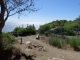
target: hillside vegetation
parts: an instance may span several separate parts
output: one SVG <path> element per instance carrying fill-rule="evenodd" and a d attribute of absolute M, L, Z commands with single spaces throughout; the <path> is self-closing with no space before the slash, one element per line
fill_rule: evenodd
<path fill-rule="evenodd" d="M 46 34 L 44 35 L 53 34 L 63 35 L 76 36 L 74 35 L 78 34 L 79 30 L 80 30 L 79 26 L 80 22 L 79 24 L 80 20 L 80 17 L 79 17 L 74 20 L 69 20 L 71 21 L 65 20 L 59 20 L 53 21 L 51 22 L 40 26 L 39 31 L 40 34 Z"/>
<path fill-rule="evenodd" d="M 30 25 L 25 28 L 21 27 L 16 27 L 12 32 L 17 34 L 13 34 L 16 35 L 18 34 L 16 33 L 20 33 L 17 35 L 23 36 L 29 35 L 33 35 L 36 34 L 36 30 L 34 24 L 32 25 Z"/>
<path fill-rule="evenodd" d="M 45 24 L 41 26 L 40 25 L 39 32 L 39 33 L 43 35 L 50 36 L 50 39 L 48 41 L 50 45 L 55 46 L 59 48 L 64 48 L 64 46 L 66 50 L 67 48 L 67 46 L 74 49 L 74 50 L 79 51 L 80 51 L 80 39 L 79 35 L 80 27 L 80 17 L 79 17 L 74 20 L 69 20 L 71 21 L 65 20 L 59 20 L 53 21 L 49 23 Z M 73 36 L 74 36 L 74 37 L 73 38 Z M 79 37 L 76 37 L 77 36 Z"/>

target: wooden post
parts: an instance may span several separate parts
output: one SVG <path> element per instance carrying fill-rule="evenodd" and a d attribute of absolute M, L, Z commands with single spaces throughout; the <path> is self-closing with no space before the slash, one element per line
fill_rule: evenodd
<path fill-rule="evenodd" d="M 18 36 L 18 31 L 17 33 L 17 38 Z"/>
<path fill-rule="evenodd" d="M 21 45 L 22 43 L 22 37 L 21 39 Z"/>

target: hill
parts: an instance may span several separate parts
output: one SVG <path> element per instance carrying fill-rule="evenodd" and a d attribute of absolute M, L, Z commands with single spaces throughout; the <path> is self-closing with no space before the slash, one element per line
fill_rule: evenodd
<path fill-rule="evenodd" d="M 64 20 L 59 20 L 53 21 L 51 22 L 40 26 L 39 31 L 40 34 L 46 34 L 44 35 L 50 34 L 54 34 L 63 35 L 67 35 L 72 36 L 77 35 L 77 34 L 80 30 L 79 26 L 79 22 L 80 18 L 76 18 L 78 19 L 72 21 Z"/>

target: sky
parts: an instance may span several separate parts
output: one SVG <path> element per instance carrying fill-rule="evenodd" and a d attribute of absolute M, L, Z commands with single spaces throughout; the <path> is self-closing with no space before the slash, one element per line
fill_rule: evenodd
<path fill-rule="evenodd" d="M 21 16 L 18 20 L 18 16 L 16 15 L 12 16 L 8 18 L 7 22 L 10 22 L 16 24 L 25 24 L 23 25 L 30 24 L 34 24 L 36 27 L 38 29 L 40 25 L 44 25 L 43 24 L 51 22 L 57 20 L 62 20 L 60 19 L 64 20 L 63 19 L 69 20 L 73 20 L 77 18 L 80 14 L 80 0 L 34 0 L 35 6 L 35 7 L 39 9 L 38 11 L 29 13 L 27 11 L 26 13 L 28 14 L 24 15 L 26 14 L 21 15 Z"/>

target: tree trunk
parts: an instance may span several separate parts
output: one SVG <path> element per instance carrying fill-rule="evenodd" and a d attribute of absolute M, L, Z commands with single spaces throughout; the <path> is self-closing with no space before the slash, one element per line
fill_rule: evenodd
<path fill-rule="evenodd" d="M 2 37 L 2 29 L 0 27 L 0 41 Z"/>
<path fill-rule="evenodd" d="M 0 51 L 2 48 L 2 29 L 0 27 Z"/>
<path fill-rule="evenodd" d="M 1 10 L 0 17 L 0 40 L 1 40 L 2 28 L 4 27 L 5 23 L 4 17 L 5 11 L 5 7 L 4 0 L 0 0 L 0 6 Z"/>
<path fill-rule="evenodd" d="M 3 48 L 2 39 L 2 30 L 5 24 L 5 21 L 1 19 L 0 22 L 0 50 L 4 49 Z M 1 16 L 0 15 L 0 17 L 1 17 Z"/>
<path fill-rule="evenodd" d="M 5 24 L 5 21 L 3 20 L 2 19 L 0 20 L 1 22 L 0 22 L 0 41 L 2 37 L 2 30 Z M 1 21 L 2 20 L 2 21 Z"/>
<path fill-rule="evenodd" d="M 1 7 L 0 12 L 0 49 L 1 51 L 3 47 L 2 44 L 2 30 L 5 24 L 4 16 L 5 12 L 5 7 L 4 0 L 0 0 L 0 9 Z"/>

